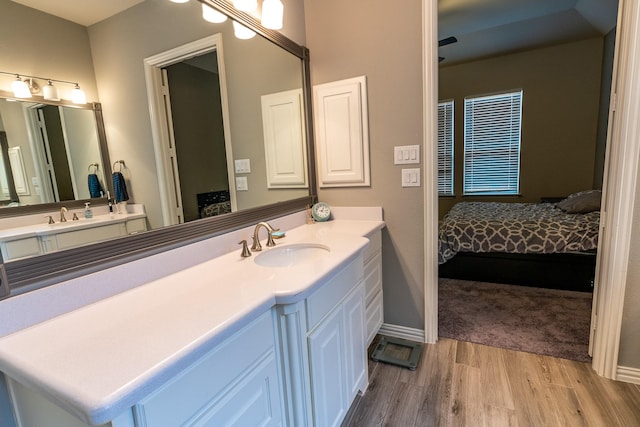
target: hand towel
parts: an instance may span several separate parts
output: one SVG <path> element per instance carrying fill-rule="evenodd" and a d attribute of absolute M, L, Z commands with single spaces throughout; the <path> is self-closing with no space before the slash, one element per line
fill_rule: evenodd
<path fill-rule="evenodd" d="M 121 172 L 113 172 L 113 182 L 115 194 L 115 199 L 116 203 L 129 200 L 129 197 L 124 177 Z"/>
<path fill-rule="evenodd" d="M 101 197 L 104 193 L 103 189 L 98 178 L 97 174 L 89 174 L 88 177 L 88 186 L 91 198 L 97 198 Z"/>

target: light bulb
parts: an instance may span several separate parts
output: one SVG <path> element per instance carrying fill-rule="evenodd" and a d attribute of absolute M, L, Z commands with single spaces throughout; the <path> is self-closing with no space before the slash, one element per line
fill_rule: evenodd
<path fill-rule="evenodd" d="M 178 3 L 185 3 L 189 1 L 190 0 L 170 0 L 171 2 Z"/>
<path fill-rule="evenodd" d="M 279 0 L 264 0 L 262 7 L 262 15 L 261 22 L 264 27 L 271 29 L 277 30 L 282 29 L 283 25 L 283 10 L 284 10 L 282 2 Z"/>
<path fill-rule="evenodd" d="M 57 89 L 52 83 L 50 79 L 47 85 L 43 87 L 43 96 L 45 100 L 55 101 L 59 101 L 60 100 Z"/>
<path fill-rule="evenodd" d="M 13 81 L 12 86 L 12 90 L 16 98 L 30 98 L 32 95 L 27 84 L 16 74 L 16 80 Z"/>
<path fill-rule="evenodd" d="M 208 5 L 203 3 L 202 6 L 202 15 L 203 19 L 209 22 L 214 23 L 221 23 L 226 21 L 227 17 L 226 15 L 220 12 Z"/>
<path fill-rule="evenodd" d="M 241 11 L 250 12 L 255 12 L 257 9 L 257 0 L 233 0 L 233 4 L 235 8 Z"/>
<path fill-rule="evenodd" d="M 85 104 L 87 103 L 86 94 L 80 88 L 78 84 L 77 83 L 75 87 L 72 91 L 71 94 L 72 102 L 76 104 Z"/>
<path fill-rule="evenodd" d="M 256 33 L 248 28 L 234 21 L 233 23 L 234 31 L 235 36 L 239 39 L 250 39 L 256 35 Z"/>

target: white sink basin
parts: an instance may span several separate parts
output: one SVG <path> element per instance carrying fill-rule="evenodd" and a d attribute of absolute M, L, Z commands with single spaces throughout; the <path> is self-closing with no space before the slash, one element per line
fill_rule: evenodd
<path fill-rule="evenodd" d="M 259 265 L 269 267 L 291 267 L 307 263 L 311 263 L 320 259 L 329 254 L 330 250 L 328 246 L 312 243 L 302 243 L 298 244 L 292 244 L 278 247 L 270 248 L 266 251 L 261 253 L 255 257 L 255 262 Z"/>

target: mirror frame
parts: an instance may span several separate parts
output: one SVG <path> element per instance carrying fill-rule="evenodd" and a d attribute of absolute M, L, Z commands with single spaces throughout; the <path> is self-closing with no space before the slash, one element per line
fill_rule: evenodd
<path fill-rule="evenodd" d="M 126 236 L 90 245 L 58 251 L 30 258 L 20 259 L 3 264 L 0 254 L 0 275 L 6 271 L 6 278 L 0 277 L 0 298 L 14 296 L 50 285 L 75 278 L 210 238 L 255 224 L 259 222 L 301 211 L 317 200 L 311 93 L 309 63 L 309 50 L 276 31 L 263 27 L 259 21 L 251 15 L 237 10 L 225 0 L 198 0 L 222 12 L 299 58 L 302 66 L 304 102 L 306 125 L 307 157 L 309 180 L 309 196 L 218 216 L 152 230 L 138 234 Z M 99 104 L 94 104 L 94 111 L 102 124 L 102 111 Z M 63 204 L 55 203 L 46 205 L 49 210 L 58 208 Z M 9 293 L 3 297 L 1 287 L 8 284 Z M 99 130 L 100 138 L 106 139 L 103 123 Z M 104 157 L 107 161 L 110 175 L 110 163 L 105 143 Z M 83 206 L 83 202 L 64 203 L 68 206 Z M 45 210 L 45 205 L 37 205 L 26 210 L 41 208 Z"/>

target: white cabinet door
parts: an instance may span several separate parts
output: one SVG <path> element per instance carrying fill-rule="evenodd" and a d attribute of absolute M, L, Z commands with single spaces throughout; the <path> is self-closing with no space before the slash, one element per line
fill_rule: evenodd
<path fill-rule="evenodd" d="M 339 308 L 331 313 L 308 337 L 310 369 L 314 426 L 339 426 L 348 409 L 347 404 L 347 383 L 345 338 L 343 310 Z"/>
<path fill-rule="evenodd" d="M 352 291 L 308 336 L 310 372 L 313 408 L 314 426 L 340 426 L 353 400 L 360 390 L 365 391 L 367 384 L 367 372 L 364 315 L 364 285 L 360 282 Z"/>
<path fill-rule="evenodd" d="M 315 119 L 318 180 L 321 187 L 370 186 L 369 146 L 366 77 L 362 76 L 355 78 L 314 86 L 314 109 Z"/>
<path fill-rule="evenodd" d="M 365 331 L 365 327 L 364 320 L 365 316 L 364 307 L 363 286 L 361 285 L 343 302 L 343 312 L 345 327 L 346 374 L 347 378 L 348 396 L 348 405 L 353 400 L 360 390 L 365 390 L 368 381 L 367 377 Z"/>

